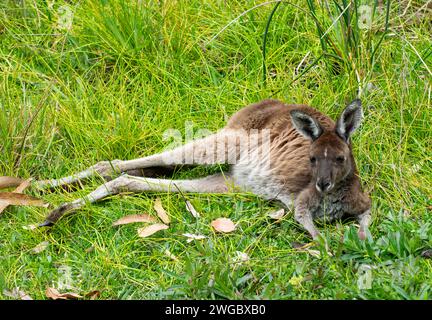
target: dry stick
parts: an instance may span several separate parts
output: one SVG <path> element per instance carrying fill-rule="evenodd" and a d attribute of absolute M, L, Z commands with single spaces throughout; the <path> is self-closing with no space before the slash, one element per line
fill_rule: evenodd
<path fill-rule="evenodd" d="M 186 207 L 190 210 L 191 209 L 188 203 L 188 201 L 181 190 L 178 187 L 174 182 L 173 184 L 179 192 L 185 202 Z"/>

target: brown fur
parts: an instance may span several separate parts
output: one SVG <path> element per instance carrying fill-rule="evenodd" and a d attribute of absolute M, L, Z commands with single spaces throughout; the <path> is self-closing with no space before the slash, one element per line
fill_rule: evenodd
<path fill-rule="evenodd" d="M 297 208 L 302 209 L 297 211 L 311 211 L 313 219 L 324 219 L 330 221 L 340 218 L 359 216 L 371 208 L 371 202 L 368 194 L 363 192 L 352 152 L 351 141 L 346 142 L 336 133 L 335 122 L 327 116 L 317 110 L 306 105 L 293 105 L 285 104 L 277 100 L 265 100 L 244 108 L 238 112 L 229 120 L 227 127 L 233 129 L 243 129 L 247 131 L 254 129 L 271 129 L 271 171 L 272 179 L 284 186 L 284 192 L 294 194 Z M 334 189 L 328 194 L 319 193 L 313 180 L 314 171 L 309 160 L 310 155 L 320 158 L 324 158 L 324 149 L 329 159 L 328 163 L 335 163 L 338 156 L 347 158 L 346 163 L 339 168 L 337 164 L 332 166 L 332 170 L 336 172 L 341 171 L 341 177 L 336 180 Z M 320 137 L 314 142 L 304 137 L 292 126 L 290 112 L 293 110 L 298 110 L 312 117 L 318 121 L 323 131 Z M 312 227 L 312 236 L 316 236 Z M 297 216 L 301 223 L 302 217 Z M 329 165 L 325 169 L 330 170 Z"/>
<path fill-rule="evenodd" d="M 334 220 L 348 216 L 356 217 L 360 223 L 359 236 L 364 239 L 365 231 L 370 219 L 370 197 L 362 191 L 349 137 L 360 123 L 361 113 L 360 101 L 356 100 L 346 108 L 336 123 L 331 119 L 317 110 L 306 105 L 295 105 L 285 104 L 277 100 L 265 100 L 246 107 L 234 114 L 228 122 L 225 128 L 215 134 L 189 143 L 173 150 L 137 159 L 124 161 L 118 160 L 101 162 L 75 175 L 56 180 L 37 181 L 37 185 L 42 188 L 63 186 L 87 179 L 97 174 L 107 178 L 119 172 L 129 173 L 106 183 L 85 197 L 63 205 L 53 211 L 42 225 L 51 225 L 65 213 L 82 207 L 85 203 L 97 201 L 109 195 L 125 191 L 135 192 L 158 191 L 211 192 L 227 192 L 226 181 L 269 199 L 277 198 L 287 205 L 295 199 L 295 217 L 315 239 L 319 234 L 313 223 L 314 219 Z M 166 168 L 171 170 L 177 165 L 185 164 L 183 156 L 193 154 L 193 165 L 223 163 L 227 163 L 227 156 L 234 153 L 237 162 L 231 165 L 231 172 L 224 175 L 217 175 L 201 179 L 172 181 L 166 179 L 134 178 L 130 175 L 148 175 L 152 173 L 151 168 L 156 168 L 155 174 Z M 237 152 L 244 138 L 249 138 L 255 130 L 270 130 L 270 168 L 264 167 L 259 159 L 254 158 L 248 162 Z M 236 141 L 235 145 L 223 151 L 225 157 L 222 161 L 214 158 L 221 140 L 225 146 L 230 139 Z"/>

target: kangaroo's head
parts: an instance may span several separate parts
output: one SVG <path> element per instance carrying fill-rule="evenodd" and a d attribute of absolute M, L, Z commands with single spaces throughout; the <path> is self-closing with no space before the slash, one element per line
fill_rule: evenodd
<path fill-rule="evenodd" d="M 296 110 L 291 111 L 291 116 L 292 122 L 297 131 L 312 141 L 310 148 L 310 162 L 312 173 L 312 180 L 315 184 L 316 189 L 321 193 L 328 193 L 339 183 L 354 171 L 355 166 L 350 144 L 350 136 L 360 125 L 362 117 L 361 101 L 358 98 L 349 104 L 342 113 L 337 121 L 334 129 L 330 130 L 325 130 L 315 118 L 303 112 Z"/>

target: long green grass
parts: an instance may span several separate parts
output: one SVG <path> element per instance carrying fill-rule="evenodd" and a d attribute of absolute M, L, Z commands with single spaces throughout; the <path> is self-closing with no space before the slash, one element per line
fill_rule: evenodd
<path fill-rule="evenodd" d="M 393 1 L 389 6 L 371 1 L 284 1 L 280 3 L 259 1 L 139 1 L 113 0 L 79 1 L 6 1 L 0 7 L 0 174 L 38 179 L 56 178 L 79 171 L 101 160 L 131 159 L 162 151 L 171 141 L 163 138 L 167 129 L 179 130 L 185 139 L 185 128 L 216 130 L 224 126 L 227 118 L 245 105 L 270 97 L 293 103 L 308 103 L 335 118 L 347 102 L 360 95 L 363 100 L 365 119 L 352 141 L 364 188 L 370 190 L 373 202 L 372 238 L 363 243 L 356 236 L 356 226 L 351 223 L 320 226 L 332 255 L 321 250 L 320 257 L 295 249 L 295 243 L 310 243 L 307 233 L 295 223 L 291 211 L 279 224 L 265 215 L 278 207 L 249 194 L 205 195 L 186 194 L 203 216 L 196 221 L 186 209 L 180 194 L 157 194 L 121 195 L 83 209 L 63 219 L 51 229 L 26 230 L 22 227 L 42 222 L 49 209 L 33 207 L 9 207 L 0 217 L 0 298 L 7 299 L 6 291 L 18 287 L 36 299 L 44 299 L 46 286 L 84 294 L 97 289 L 105 299 L 432 299 L 432 261 L 425 252 L 432 247 L 432 178 L 431 35 L 430 8 L 422 1 Z M 135 224 L 113 229 L 112 222 L 127 214 L 147 212 L 154 215 L 153 202 L 158 195 L 172 218 L 171 227 L 148 238 L 138 238 Z M 69 193 L 61 191 L 39 195 L 54 206 L 84 195 L 102 182 L 96 179 L 82 189 Z M 217 217 L 228 217 L 238 224 L 238 231 L 228 235 L 214 234 L 209 223 Z M 368 4 L 374 14 L 370 27 L 359 28 L 357 7 Z M 175 173 L 175 178 L 201 176 L 220 167 Z M 207 239 L 187 243 L 183 233 L 205 234 Z M 35 255 L 31 249 L 43 241 L 49 241 L 49 248 Z M 248 262 L 234 263 L 237 250 L 250 256 Z M 360 285 L 365 276 L 370 276 L 371 288 Z M 73 20 L 67 20 L 67 12 L 73 13 Z"/>

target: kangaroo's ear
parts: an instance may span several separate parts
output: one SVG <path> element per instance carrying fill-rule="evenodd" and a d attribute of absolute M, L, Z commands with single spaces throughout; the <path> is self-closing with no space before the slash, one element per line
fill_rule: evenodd
<path fill-rule="evenodd" d="M 340 137 L 346 141 L 348 141 L 351 135 L 360 125 L 363 115 L 361 104 L 361 99 L 355 99 L 347 106 L 340 116 L 336 123 L 336 132 Z"/>
<path fill-rule="evenodd" d="M 323 132 L 323 130 L 319 123 L 315 119 L 309 115 L 301 111 L 297 110 L 294 110 L 290 112 L 293 125 L 297 131 L 307 138 L 313 141 L 320 137 Z"/>

